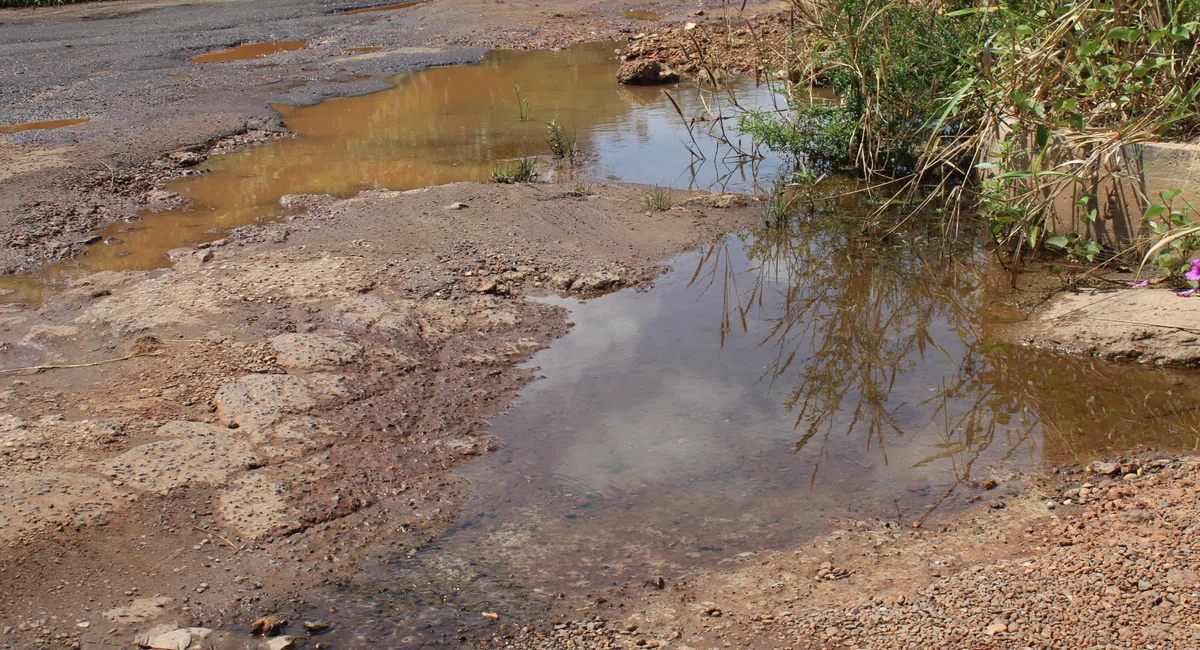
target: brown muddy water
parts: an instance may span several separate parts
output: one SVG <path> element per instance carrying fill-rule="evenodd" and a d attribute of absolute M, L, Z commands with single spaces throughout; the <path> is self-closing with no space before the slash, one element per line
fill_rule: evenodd
<path fill-rule="evenodd" d="M 89 122 L 89 118 L 78 118 L 74 119 L 66 119 L 39 121 L 4 126 L 0 126 L 0 134 L 13 134 L 33 130 L 49 130 L 82 124 Z"/>
<path fill-rule="evenodd" d="M 191 57 L 188 62 L 195 64 L 217 63 L 237 61 L 261 58 L 281 52 L 303 49 L 307 49 L 308 45 L 307 41 L 280 41 L 277 42 L 248 43 L 225 49 L 209 52 Z"/>
<path fill-rule="evenodd" d="M 1044 469 L 1142 443 L 1170 451 L 1195 449 L 1200 438 L 1199 387 L 1192 376 L 1051 355 L 992 341 L 988 329 L 1008 315 L 989 307 L 1002 291 L 1002 277 L 983 250 L 967 245 L 946 257 L 935 232 L 913 233 L 886 246 L 861 242 L 853 214 L 821 216 L 792 229 L 748 233 L 674 261 L 674 269 L 646 293 L 622 292 L 584 302 L 546 299 L 569 309 L 577 327 L 530 361 L 543 377 L 522 391 L 513 410 L 493 420 L 490 433 L 503 440 L 502 450 L 463 469 L 472 486 L 472 498 L 450 530 L 412 559 L 400 552 L 358 576 L 356 588 L 324 593 L 314 600 L 317 614 L 337 608 L 329 640 L 338 648 L 464 646 L 495 623 L 482 612 L 498 613 L 500 622 L 545 614 L 558 602 L 580 607 L 618 587 L 640 588 L 644 581 L 662 576 L 671 585 L 689 570 L 735 564 L 766 550 L 788 550 L 843 518 L 879 517 L 908 525 L 953 512 L 975 499 L 990 500 L 1020 486 L 1013 473 Z M 978 484 L 990 478 L 1001 486 L 989 491 Z"/>
<path fill-rule="evenodd" d="M 621 16 L 631 20 L 648 21 L 656 21 L 660 20 L 660 15 L 656 12 L 640 10 L 628 10 L 619 12 Z"/>
<path fill-rule="evenodd" d="M 398 3 L 367 7 L 343 10 L 338 13 L 349 15 L 366 13 L 397 10 L 412 7 L 423 3 L 426 0 L 415 0 L 417 1 L 402 2 Z"/>
<path fill-rule="evenodd" d="M 624 87 L 615 83 L 614 43 L 593 43 L 554 52 L 493 51 L 477 64 L 434 68 L 393 78 L 395 88 L 361 96 L 330 100 L 308 106 L 275 106 L 291 131 L 299 135 L 212 158 L 204 168 L 209 172 L 172 181 L 166 188 L 190 200 L 184 207 L 164 212 L 142 211 L 140 222 L 115 224 L 98 232 L 106 243 L 93 246 L 87 255 L 25 275 L 0 278 L 0 288 L 17 291 L 3 300 L 39 302 L 80 276 L 104 270 L 153 269 L 169 265 L 167 250 L 223 237 L 230 229 L 284 215 L 278 199 L 287 194 L 324 193 L 344 198 L 369 189 L 405 190 L 460 181 L 486 181 L 495 162 L 546 154 L 547 122 L 555 119 L 576 140 L 582 153 L 577 170 L 556 170 L 544 157 L 541 166 L 545 178 L 572 176 L 589 180 L 634 181 L 683 188 L 753 191 L 760 174 L 771 174 L 778 161 L 738 157 L 710 137 L 711 121 L 697 123 L 693 142 L 663 90 L 668 90 L 688 117 L 711 117 L 729 99 L 725 93 L 688 84 L 664 88 Z M 741 78 L 729 88 L 745 105 L 773 106 L 770 90 Z M 520 100 L 528 103 L 527 120 L 520 120 L 516 85 L 520 85 Z M 705 159 L 694 157 L 688 147 L 698 151 Z"/>

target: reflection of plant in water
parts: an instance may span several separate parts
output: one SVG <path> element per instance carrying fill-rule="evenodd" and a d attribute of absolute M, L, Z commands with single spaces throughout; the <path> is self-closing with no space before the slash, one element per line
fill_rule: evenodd
<path fill-rule="evenodd" d="M 1001 464 L 1025 452 L 1051 464 L 1093 456 L 1096 450 L 1125 449 L 1140 443 L 1167 449 L 1200 446 L 1200 387 L 1168 372 L 1058 356 L 987 340 L 979 325 L 987 308 L 987 254 L 969 242 L 946 243 L 935 224 L 911 226 L 884 244 L 861 236 L 860 224 L 827 202 L 800 205 L 788 223 L 757 230 L 740 251 L 749 261 L 747 272 L 728 245 L 713 247 L 702 257 L 692 282 L 722 287 L 725 307 L 721 327 L 721 342 L 734 331 L 763 331 L 759 345 L 774 348 L 774 361 L 765 369 L 764 380 L 792 387 L 784 399 L 798 433 L 795 450 L 817 452 L 812 479 L 837 446 L 837 432 L 858 440 L 888 463 L 889 447 L 902 440 L 914 440 L 924 450 L 911 468 L 947 465 L 954 476 L 930 506 L 936 507 L 979 472 L 975 467 L 986 450 Z"/>
<path fill-rule="evenodd" d="M 785 401 L 800 435 L 795 445 L 797 452 L 819 444 L 819 457 L 827 458 L 831 435 L 839 429 L 848 434 L 865 433 L 866 448 L 877 448 L 886 464 L 889 441 L 933 427 L 940 437 L 934 453 L 915 464 L 919 466 L 947 458 L 958 482 L 969 480 L 973 463 L 1001 431 L 1016 438 L 1008 440 L 1013 449 L 1029 441 L 1034 423 L 1024 417 L 1010 433 L 1011 423 L 995 414 L 1020 412 L 1009 394 L 995 391 L 993 371 L 996 348 L 981 344 L 974 322 L 982 303 L 981 282 L 971 265 L 937 259 L 944 246 L 935 227 L 926 232 L 911 232 L 901 241 L 881 246 L 861 236 L 858 222 L 845 218 L 832 208 L 809 208 L 807 217 L 782 226 L 762 228 L 743 250 L 755 269 L 749 281 L 739 281 L 723 248 L 712 249 L 704 260 L 696 278 L 722 276 L 726 305 L 723 335 L 729 332 L 736 318 L 745 332 L 751 319 L 768 324 L 761 345 L 772 345 L 778 352 L 764 376 L 794 384 Z M 934 354 L 957 366 L 930 395 L 896 395 L 897 387 L 914 385 L 899 378 L 916 370 Z M 977 250 L 965 244 L 959 253 L 970 263 L 983 261 Z"/>

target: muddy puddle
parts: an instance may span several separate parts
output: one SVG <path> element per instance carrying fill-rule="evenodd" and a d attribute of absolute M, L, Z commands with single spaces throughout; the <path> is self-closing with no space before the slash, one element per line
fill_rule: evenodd
<path fill-rule="evenodd" d="M 212 158 L 206 166 L 209 173 L 175 180 L 166 188 L 190 200 L 186 206 L 165 212 L 143 211 L 139 222 L 115 224 L 97 233 L 108 243 L 91 247 L 87 255 L 23 276 L 0 278 L 0 288 L 17 291 L 3 300 L 39 301 L 83 275 L 104 270 L 151 269 L 167 266 L 167 250 L 221 237 L 231 229 L 284 214 L 278 199 L 287 194 L 318 193 L 346 197 L 368 189 L 404 190 L 459 181 L 487 181 L 494 163 L 541 155 L 543 177 L 636 182 L 721 191 L 753 191 L 758 178 L 771 175 L 778 162 L 736 156 L 712 137 L 713 121 L 697 121 L 694 143 L 664 91 L 669 91 L 689 118 L 712 117 L 728 100 L 728 94 L 688 84 L 664 87 L 624 87 L 615 83 L 614 43 L 595 43 L 556 52 L 494 51 L 478 64 L 434 68 L 393 78 L 394 89 L 306 106 L 276 106 L 291 131 L 299 135 Z M 581 151 L 576 169 L 555 168 L 547 158 L 547 123 L 553 119 L 563 127 Z M 743 105 L 772 106 L 772 93 L 742 78 L 729 88 Z"/>
<path fill-rule="evenodd" d="M 397 10 L 412 7 L 423 3 L 425 0 L 412 1 L 358 8 L 342 10 L 339 13 L 348 15 Z"/>
<path fill-rule="evenodd" d="M 83 124 L 89 122 L 89 118 L 78 118 L 74 119 L 65 119 L 30 122 L 4 126 L 0 126 L 0 134 L 13 134 L 33 130 L 50 130 Z"/>
<path fill-rule="evenodd" d="M 303 49 L 308 47 L 307 41 L 280 41 L 277 42 L 248 43 L 225 49 L 209 52 L 191 57 L 188 62 L 195 64 L 218 63 L 263 58 L 281 52 Z"/>
<path fill-rule="evenodd" d="M 626 11 L 621 11 L 620 15 L 625 18 L 632 20 L 645 21 L 659 21 L 661 16 L 657 13 L 652 11 L 638 10 L 628 10 Z"/>
<path fill-rule="evenodd" d="M 576 328 L 531 361 L 543 378 L 524 389 L 512 411 L 494 420 L 489 433 L 504 440 L 501 451 L 464 467 L 473 496 L 449 531 L 413 558 L 398 552 L 358 577 L 359 588 L 326 594 L 314 601 L 318 611 L 338 608 L 330 640 L 339 648 L 400 647 L 463 643 L 493 623 L 543 613 L 560 601 L 583 607 L 619 587 L 635 588 L 660 576 L 670 585 L 690 569 L 722 566 L 770 549 L 787 550 L 844 518 L 880 517 L 909 525 L 1004 495 L 1019 485 L 1013 473 L 1047 468 L 1142 443 L 1170 451 L 1195 449 L 1200 438 L 1199 387 L 1178 374 L 1042 354 L 989 340 L 989 326 L 1012 316 L 989 308 L 1001 282 L 986 252 L 968 246 L 943 259 L 935 231 L 884 247 L 859 242 L 854 220 L 836 218 L 785 231 L 750 233 L 676 260 L 672 271 L 647 292 L 622 292 L 588 301 L 547 299 L 570 310 Z"/>

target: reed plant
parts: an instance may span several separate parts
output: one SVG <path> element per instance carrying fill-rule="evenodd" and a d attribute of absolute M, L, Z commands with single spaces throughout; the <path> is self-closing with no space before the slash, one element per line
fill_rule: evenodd
<path fill-rule="evenodd" d="M 1097 189 L 1136 175 L 1136 145 L 1165 139 L 1187 141 L 1200 136 L 1200 0 L 955 0 L 913 3 L 906 0 L 793 0 L 790 11 L 794 32 L 761 58 L 766 78 L 779 81 L 790 100 L 786 111 L 744 113 L 739 128 L 770 147 L 814 166 L 853 170 L 895 196 L 921 197 L 915 205 L 940 211 L 946 228 L 956 230 L 963 213 L 982 213 L 994 240 L 1013 248 L 1049 246 L 1095 258 L 1096 246 L 1078 238 L 1068 243 L 1051 233 L 1055 212 L 1064 206 L 1082 223 L 1097 219 Z M 813 100 L 813 87 L 832 87 L 837 97 L 832 101 Z M 1153 210 L 1156 200 L 1140 196 L 1142 209 Z M 1160 230 L 1161 237 L 1179 234 L 1173 229 Z"/>

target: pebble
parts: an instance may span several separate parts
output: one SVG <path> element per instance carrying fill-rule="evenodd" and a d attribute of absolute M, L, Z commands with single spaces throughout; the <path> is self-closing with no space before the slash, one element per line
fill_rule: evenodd
<path fill-rule="evenodd" d="M 1200 599 L 1191 595 L 1200 582 L 1200 528 L 1193 524 L 1200 516 L 1200 462 L 1197 458 L 1183 471 L 1135 476 L 1127 482 L 1099 479 L 1064 492 L 1069 510 L 1040 511 L 1039 517 L 1020 526 L 1025 541 L 1016 554 L 952 570 L 940 569 L 935 580 L 895 583 L 906 590 L 903 595 L 877 594 L 868 601 L 834 606 L 834 596 L 810 592 L 789 602 L 788 615 L 770 615 L 775 608 L 755 590 L 728 592 L 721 610 L 709 601 L 686 613 L 657 590 L 641 590 L 635 611 L 646 612 L 663 605 L 680 613 L 657 623 L 643 622 L 638 634 L 645 640 L 679 639 L 667 647 L 697 649 L 790 647 L 797 650 L 928 648 L 979 648 L 1014 650 L 1037 648 L 1132 650 L 1200 647 Z M 525 627 L 519 635 L 497 636 L 485 650 L 529 650 L 628 647 L 631 640 L 612 636 L 611 629 L 561 623 L 563 636 L 551 638 L 537 628 Z M 941 541 L 932 533 L 917 546 L 921 563 L 937 557 Z M 817 575 L 837 570 L 832 560 L 807 569 L 811 588 L 826 589 Z M 797 569 L 781 562 L 779 566 L 762 567 L 774 576 Z M 1020 517 L 1025 511 L 1014 503 L 998 517 Z M 899 541 L 883 555 L 914 549 Z M 751 575 L 738 575 L 737 580 L 752 583 Z M 701 595 L 683 592 L 673 598 Z M 847 565 L 858 573 L 863 567 Z"/>

